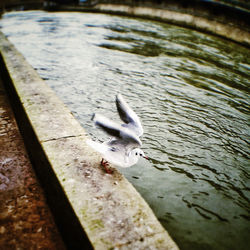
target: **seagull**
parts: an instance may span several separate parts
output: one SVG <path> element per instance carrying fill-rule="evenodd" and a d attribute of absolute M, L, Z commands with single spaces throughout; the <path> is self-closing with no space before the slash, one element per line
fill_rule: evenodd
<path fill-rule="evenodd" d="M 131 109 L 124 99 L 120 93 L 116 97 L 116 104 L 119 115 L 124 124 L 118 124 L 102 115 L 98 114 L 93 114 L 92 119 L 95 123 L 95 125 L 104 130 L 108 134 L 112 136 L 111 139 L 105 142 L 101 143 L 91 140 L 87 140 L 87 144 L 92 147 L 95 151 L 99 152 L 103 157 L 101 163 L 107 173 L 112 173 L 110 169 L 108 169 L 109 163 L 110 163 L 116 166 L 125 168 L 130 167 L 136 164 L 141 156 L 146 159 L 149 159 L 140 148 L 143 145 L 139 137 L 143 135 L 143 129 L 139 118 L 135 112 Z"/>

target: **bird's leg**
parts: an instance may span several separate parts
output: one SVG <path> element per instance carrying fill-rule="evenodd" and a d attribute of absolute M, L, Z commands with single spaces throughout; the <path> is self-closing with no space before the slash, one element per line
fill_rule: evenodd
<path fill-rule="evenodd" d="M 114 172 L 112 170 L 108 168 L 109 164 L 108 161 L 104 160 L 104 158 L 102 158 L 101 165 L 102 166 L 104 167 L 106 173 L 111 174 Z"/>

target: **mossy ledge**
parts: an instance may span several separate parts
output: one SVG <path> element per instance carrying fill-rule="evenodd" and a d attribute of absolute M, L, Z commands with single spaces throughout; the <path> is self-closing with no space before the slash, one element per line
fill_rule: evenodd
<path fill-rule="evenodd" d="M 32 163 L 45 190 L 48 202 L 54 215 L 58 227 L 67 246 L 72 249 L 178 249 L 178 247 L 157 219 L 148 205 L 125 177 L 115 169 L 112 175 L 105 173 L 99 166 L 101 156 L 89 148 L 86 143 L 87 135 L 84 130 L 61 101 L 39 76 L 36 72 L 0 31 L 0 49 L 1 53 L 0 64 L 5 86 L 9 94 L 18 124 L 24 138 Z"/>

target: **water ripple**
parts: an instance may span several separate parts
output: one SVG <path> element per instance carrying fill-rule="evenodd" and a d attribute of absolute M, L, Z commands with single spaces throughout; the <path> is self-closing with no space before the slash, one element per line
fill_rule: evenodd
<path fill-rule="evenodd" d="M 149 163 L 141 162 L 136 166 L 122 171 L 149 203 L 162 223 L 174 238 L 182 249 L 245 249 L 249 244 L 249 224 L 250 176 L 249 171 L 250 159 L 249 154 L 250 128 L 249 117 L 250 111 L 249 70 L 250 66 L 249 49 L 240 46 L 225 40 L 180 27 L 151 21 L 104 15 L 81 13 L 52 13 L 37 11 L 6 13 L 0 21 L 2 30 L 71 110 L 91 136 L 101 139 L 107 139 L 101 130 L 95 130 L 90 119 L 92 112 L 102 113 L 119 122 L 119 117 L 115 113 L 114 95 L 120 91 L 141 117 L 144 127 L 143 147 L 150 159 Z"/>

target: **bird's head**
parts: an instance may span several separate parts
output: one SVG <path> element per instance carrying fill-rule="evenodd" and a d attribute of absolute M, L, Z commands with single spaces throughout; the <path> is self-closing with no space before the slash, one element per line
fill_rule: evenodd
<path fill-rule="evenodd" d="M 143 150 L 142 150 L 138 148 L 137 148 L 133 150 L 134 155 L 139 158 L 140 157 L 142 157 L 148 160 L 150 159 L 144 154 Z"/>

